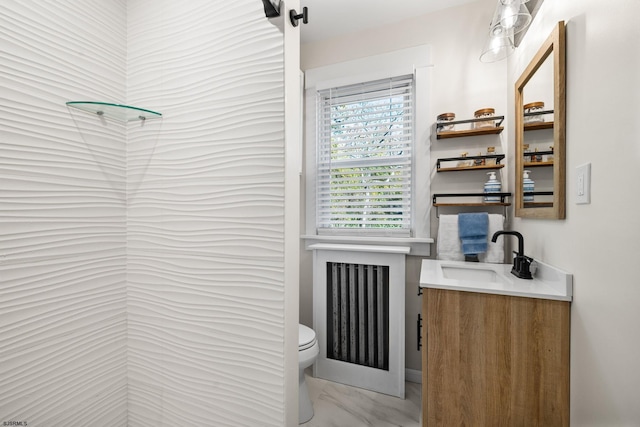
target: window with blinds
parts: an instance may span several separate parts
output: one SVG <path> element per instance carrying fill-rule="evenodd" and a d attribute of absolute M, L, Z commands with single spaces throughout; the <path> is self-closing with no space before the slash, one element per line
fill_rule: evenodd
<path fill-rule="evenodd" d="M 318 143 L 317 163 L 316 202 L 317 233 L 321 234 L 334 233 L 371 234 L 409 236 L 411 231 L 412 154 L 413 135 L 413 75 L 391 78 L 318 91 L 317 125 Z"/>

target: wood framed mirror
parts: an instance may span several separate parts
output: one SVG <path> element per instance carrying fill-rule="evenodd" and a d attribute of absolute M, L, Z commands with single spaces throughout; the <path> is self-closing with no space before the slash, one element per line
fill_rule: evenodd
<path fill-rule="evenodd" d="M 515 85 L 515 142 L 516 146 L 515 193 L 515 216 L 524 218 L 565 219 L 566 191 L 565 137 L 566 92 L 565 87 L 566 76 L 565 69 L 565 26 L 562 20 L 557 25 L 526 68 Z"/>

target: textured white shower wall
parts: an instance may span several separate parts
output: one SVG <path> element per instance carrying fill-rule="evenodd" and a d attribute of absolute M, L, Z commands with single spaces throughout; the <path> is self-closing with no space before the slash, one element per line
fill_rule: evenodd
<path fill-rule="evenodd" d="M 1 2 L 0 21 L 0 343 L 0 422 L 24 421 L 31 425 L 100 427 L 180 425 L 217 426 L 282 426 L 284 417 L 284 209 L 284 179 L 282 35 L 265 19 L 259 0 L 217 1 L 72 0 L 51 2 L 28 0 Z M 70 99 L 126 103 L 163 112 L 164 120 L 120 125 L 65 107 Z"/>
<path fill-rule="evenodd" d="M 261 2 L 254 0 L 221 1 L 129 0 L 128 5 L 128 103 L 162 111 L 164 120 L 128 127 L 128 235 L 129 426 L 282 426 L 284 418 L 284 133 L 283 36 L 265 19 Z"/>
<path fill-rule="evenodd" d="M 83 0 L 58 2 L 26 1 L 2 1 L 0 11 L 0 423 L 22 421 L 34 426 L 124 426 L 127 420 L 126 346 L 126 272 L 125 127 L 116 123 L 102 125 L 96 117 L 65 107 L 65 102 L 72 100 L 119 101 L 126 96 L 126 1 Z"/>

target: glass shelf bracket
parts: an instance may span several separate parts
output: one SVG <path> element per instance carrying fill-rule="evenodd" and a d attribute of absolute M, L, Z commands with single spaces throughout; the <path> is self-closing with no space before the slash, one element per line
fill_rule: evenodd
<path fill-rule="evenodd" d="M 150 110 L 126 105 L 104 102 L 82 101 L 68 101 L 66 105 L 83 111 L 107 118 L 124 122 L 128 122 L 138 120 L 143 121 L 149 119 L 161 118 L 163 114 Z"/>

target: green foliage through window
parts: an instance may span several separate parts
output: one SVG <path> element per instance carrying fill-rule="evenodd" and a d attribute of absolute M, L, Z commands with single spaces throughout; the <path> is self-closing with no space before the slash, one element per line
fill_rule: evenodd
<path fill-rule="evenodd" d="M 327 90 L 319 93 L 319 139 L 317 196 L 318 204 L 318 229 L 395 229 L 409 232 L 411 225 L 411 156 L 413 136 L 413 100 L 412 75 L 399 78 L 389 79 Z"/>

